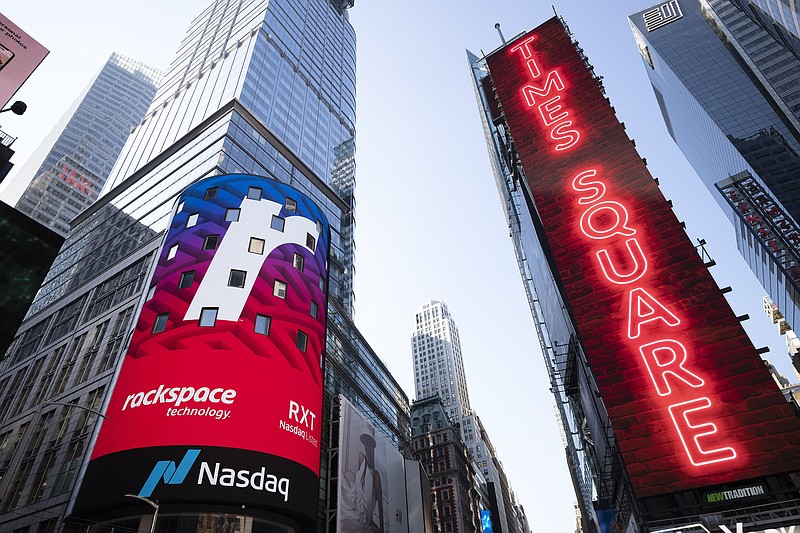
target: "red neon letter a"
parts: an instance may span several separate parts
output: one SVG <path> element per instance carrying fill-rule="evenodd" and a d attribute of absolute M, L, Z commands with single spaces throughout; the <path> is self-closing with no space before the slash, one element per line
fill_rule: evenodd
<path fill-rule="evenodd" d="M 669 326 L 675 326 L 680 324 L 680 320 L 644 289 L 640 288 L 635 288 L 630 292 L 629 302 L 628 336 L 631 340 L 639 337 L 641 330 L 641 325 L 645 323 L 657 320 L 662 320 Z"/>
<path fill-rule="evenodd" d="M 706 437 L 717 434 L 718 430 L 716 424 L 709 422 L 692 423 L 689 419 L 690 415 L 696 421 L 700 416 L 691 413 L 710 408 L 712 404 L 709 398 L 703 397 L 669 406 L 669 412 L 689 459 L 694 466 L 700 466 L 735 459 L 738 453 L 731 447 L 724 447 L 707 450 L 701 445 L 700 439 Z"/>
<path fill-rule="evenodd" d="M 687 352 L 685 348 L 680 342 L 670 339 L 664 339 L 640 346 L 640 350 L 649 373 L 659 395 L 664 396 L 670 395 L 672 391 L 667 376 L 672 376 L 673 380 L 677 379 L 694 388 L 704 386 L 704 380 L 684 367 L 687 359 Z"/>

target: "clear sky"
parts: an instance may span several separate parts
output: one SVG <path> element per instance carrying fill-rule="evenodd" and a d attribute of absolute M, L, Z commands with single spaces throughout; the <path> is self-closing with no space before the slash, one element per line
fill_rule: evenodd
<path fill-rule="evenodd" d="M 493 24 L 499 22 L 507 39 L 554 16 L 551 4 L 526 0 L 447 0 L 419 1 L 357 0 L 350 17 L 358 36 L 356 323 L 410 397 L 414 396 L 410 340 L 416 308 L 431 299 L 445 300 L 459 328 L 471 402 L 484 423 L 535 531 L 565 532 L 574 527 L 573 493 L 555 420 L 549 386 L 488 159 L 465 52 L 487 53 L 502 44 Z M 704 238 L 717 265 L 712 270 L 720 286 L 734 286 L 728 297 L 735 312 L 752 316 L 745 324 L 756 346 L 771 346 L 770 359 L 794 381 L 783 340 L 760 308 L 764 292 L 735 249 L 732 228 L 667 135 L 626 17 L 653 4 L 646 0 L 565 0 L 554 2 L 605 83 L 606 91 L 627 129 L 693 239 Z M 135 2 L 30 0 L 4 3 L 2 12 L 52 51 L 14 99 L 22 99 L 30 106 L 26 115 L 0 114 L 0 128 L 18 138 L 15 162 L 19 168 L 114 50 L 165 70 L 190 20 L 208 3 L 204 0 L 139 0 Z"/>

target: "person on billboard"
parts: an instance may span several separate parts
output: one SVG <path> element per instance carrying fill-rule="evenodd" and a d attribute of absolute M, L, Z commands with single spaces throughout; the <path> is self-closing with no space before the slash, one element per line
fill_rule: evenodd
<path fill-rule="evenodd" d="M 340 533 L 385 533 L 382 489 L 380 472 L 375 468 L 375 453 L 376 442 L 373 436 L 367 433 L 362 433 L 360 439 L 365 451 L 359 453 L 358 463 L 354 480 L 341 496 L 344 500 L 340 513 L 344 516 L 340 516 L 342 527 Z"/>

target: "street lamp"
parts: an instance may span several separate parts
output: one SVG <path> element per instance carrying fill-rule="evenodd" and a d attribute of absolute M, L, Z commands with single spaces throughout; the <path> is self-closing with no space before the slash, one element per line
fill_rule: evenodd
<path fill-rule="evenodd" d="M 159 508 L 159 504 L 153 501 L 148 498 L 133 494 L 126 494 L 123 496 L 137 499 L 142 501 L 146 503 L 151 506 L 154 510 L 153 519 L 151 524 L 150 533 L 154 533 L 155 531 L 156 523 L 158 515 Z"/>
<path fill-rule="evenodd" d="M 0 110 L 0 113 L 8 111 L 12 111 L 15 115 L 21 115 L 25 113 L 27 106 L 24 102 L 20 101 L 15 101 L 10 107 Z"/>
<path fill-rule="evenodd" d="M 108 417 L 99 411 L 89 407 L 73 403 L 65 402 L 50 400 L 46 400 L 41 404 L 40 409 L 41 409 L 49 405 L 58 405 L 70 407 L 75 407 L 92 413 L 104 419 Z"/>

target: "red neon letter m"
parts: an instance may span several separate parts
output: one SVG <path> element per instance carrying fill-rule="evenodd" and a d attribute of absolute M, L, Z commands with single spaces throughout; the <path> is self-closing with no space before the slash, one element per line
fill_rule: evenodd
<path fill-rule="evenodd" d="M 731 460 L 737 458 L 737 453 L 733 447 L 723 447 L 707 450 L 702 447 L 701 439 L 719 433 L 715 423 L 700 420 L 702 415 L 694 413 L 710 408 L 712 404 L 709 398 L 703 397 L 669 406 L 669 412 L 689 459 L 694 466 L 699 466 Z"/>

